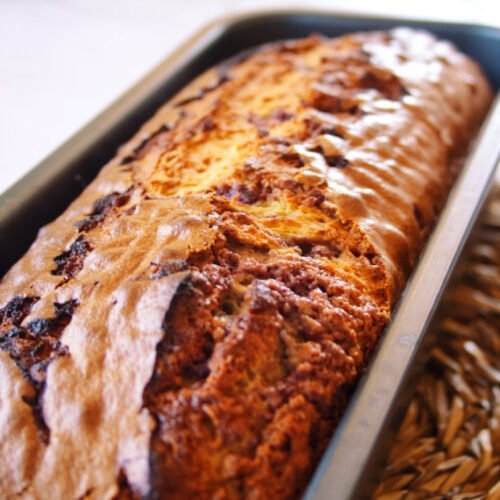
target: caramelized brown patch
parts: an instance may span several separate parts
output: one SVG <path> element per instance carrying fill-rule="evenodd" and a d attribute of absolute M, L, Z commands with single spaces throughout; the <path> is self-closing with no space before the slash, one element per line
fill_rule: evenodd
<path fill-rule="evenodd" d="M 338 137 L 344 139 L 344 135 L 339 131 L 337 127 L 333 127 L 333 126 L 322 123 L 317 120 L 310 118 L 306 118 L 303 120 L 304 128 L 304 138 L 314 138 L 320 135 L 330 135 Z"/>
<path fill-rule="evenodd" d="M 40 432 L 40 436 L 43 442 L 48 443 L 50 437 L 50 433 L 43 416 L 42 401 L 47 368 L 52 361 L 58 357 L 67 355 L 67 348 L 59 341 L 64 330 L 69 323 L 78 304 L 75 299 L 64 303 L 54 303 L 54 317 L 36 319 L 29 322 L 26 327 L 20 326 L 20 321 L 16 320 L 16 325 L 9 328 L 3 323 L 0 330 L 0 349 L 7 351 L 22 373 L 25 379 L 31 382 L 34 389 L 34 395 L 22 399 L 32 407 L 34 417 Z"/>
<path fill-rule="evenodd" d="M 172 130 L 172 126 L 168 124 L 164 124 L 147 137 L 141 141 L 139 145 L 135 147 L 131 154 L 125 157 L 121 160 L 120 165 L 126 165 L 135 161 L 140 160 L 155 143 L 166 133 Z"/>
<path fill-rule="evenodd" d="M 91 245 L 85 237 L 86 236 L 81 235 L 73 242 L 67 250 L 54 258 L 56 268 L 51 271 L 51 274 L 63 276 L 67 280 L 76 276 L 83 267 L 85 258 L 92 249 Z"/>
<path fill-rule="evenodd" d="M 371 68 L 364 73 L 359 82 L 361 88 L 375 89 L 388 99 L 393 100 L 399 100 L 408 93 L 399 80 L 394 74 L 377 68 Z"/>
<path fill-rule="evenodd" d="M 353 97 L 348 95 L 344 95 L 336 89 L 323 84 L 318 83 L 313 85 L 311 93 L 310 105 L 320 111 L 333 114 L 346 113 L 352 115 L 359 115 L 361 112 L 357 100 Z"/>
<path fill-rule="evenodd" d="M 212 84 L 202 88 L 196 93 L 191 96 L 185 98 L 180 100 L 175 103 L 175 107 L 181 107 L 201 99 L 207 94 L 213 91 L 230 80 L 229 75 L 225 72 L 221 72 L 218 79 Z"/>
<path fill-rule="evenodd" d="M 128 192 L 123 193 L 113 192 L 95 201 L 94 203 L 92 212 L 86 217 L 75 224 L 79 232 L 87 232 L 98 226 L 104 219 L 108 213 L 114 208 L 120 207 L 126 204 L 130 198 L 130 193 Z"/>
<path fill-rule="evenodd" d="M 137 500 L 141 499 L 141 495 L 135 492 L 134 491 L 131 486 L 125 471 L 123 468 L 120 468 L 117 480 L 118 484 L 119 491 L 113 498 L 113 500 Z"/>
<path fill-rule="evenodd" d="M 318 153 L 322 155 L 326 163 L 329 167 L 336 168 L 343 168 L 349 165 L 349 161 L 344 157 L 340 155 L 326 153 L 321 145 L 318 145 L 311 149 L 311 151 Z"/>
<path fill-rule="evenodd" d="M 2 330 L 6 325 L 15 326 L 19 326 L 25 318 L 30 312 L 33 306 L 39 299 L 39 297 L 27 296 L 16 296 L 7 303 L 4 307 L 0 309 L 0 323 Z"/>

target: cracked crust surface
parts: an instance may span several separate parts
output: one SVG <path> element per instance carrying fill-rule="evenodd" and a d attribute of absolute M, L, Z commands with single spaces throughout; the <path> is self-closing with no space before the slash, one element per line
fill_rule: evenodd
<path fill-rule="evenodd" d="M 303 491 L 377 342 L 450 187 L 459 164 L 493 97 L 477 65 L 450 45 L 421 32 L 399 29 L 388 32 L 354 34 L 335 39 L 315 37 L 264 46 L 206 72 L 157 112 L 103 169 L 98 177 L 56 221 L 43 229 L 33 247 L 0 282 L 0 489 L 6 497 L 41 498 L 50 491 L 51 498 L 187 498 L 295 498 Z"/>

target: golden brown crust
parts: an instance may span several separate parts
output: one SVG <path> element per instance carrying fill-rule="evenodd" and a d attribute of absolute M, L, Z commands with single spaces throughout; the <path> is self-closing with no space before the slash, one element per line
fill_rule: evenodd
<path fill-rule="evenodd" d="M 331 40 L 318 37 L 266 46 L 205 73 L 166 105 L 133 138 L 57 221 L 44 228 L 28 253 L 0 283 L 0 488 L 5 495 L 40 498 L 50 490 L 51 498 L 132 498 L 147 494 L 163 498 L 292 498 L 301 494 L 330 437 L 352 389 L 363 370 L 449 189 L 456 165 L 484 117 L 492 94 L 478 67 L 451 46 L 424 33 L 401 29 L 386 33 L 355 34 Z"/>

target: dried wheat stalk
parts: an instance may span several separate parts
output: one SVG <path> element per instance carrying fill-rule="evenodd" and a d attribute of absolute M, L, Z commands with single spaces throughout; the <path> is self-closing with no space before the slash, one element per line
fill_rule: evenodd
<path fill-rule="evenodd" d="M 374 496 L 375 500 L 400 500 L 452 498 L 456 500 L 500 500 L 500 184 L 488 206 L 486 217 L 469 261 L 465 276 L 453 296 L 450 312 L 440 325 L 439 339 L 431 354 L 426 371 L 422 377 L 399 430 L 380 483 Z"/>

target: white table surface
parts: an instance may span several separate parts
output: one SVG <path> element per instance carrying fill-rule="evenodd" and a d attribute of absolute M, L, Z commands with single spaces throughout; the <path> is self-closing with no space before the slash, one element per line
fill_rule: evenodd
<path fill-rule="evenodd" d="M 122 93 L 177 46 L 203 25 L 221 15 L 257 9 L 277 7 L 309 7 L 457 20 L 473 22 L 486 22 L 500 26 L 500 13 L 495 0 L 419 0 L 415 2 L 380 0 L 373 2 L 366 0 L 312 0 L 300 2 L 280 0 L 11 0 L 0 0 L 0 193 L 6 189 Z"/>

